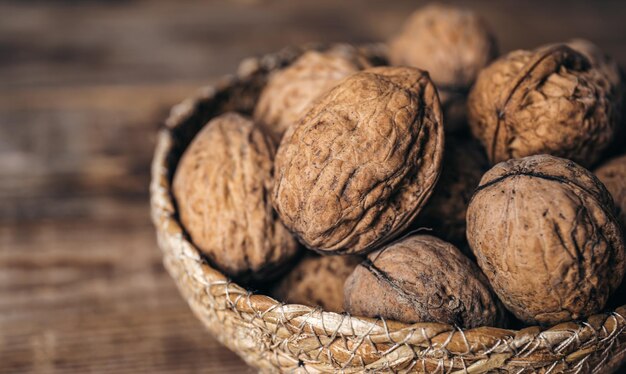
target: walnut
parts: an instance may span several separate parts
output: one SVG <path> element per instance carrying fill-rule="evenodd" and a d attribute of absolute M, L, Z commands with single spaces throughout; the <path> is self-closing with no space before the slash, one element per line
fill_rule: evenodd
<path fill-rule="evenodd" d="M 340 313 L 344 311 L 343 304 L 344 297 L 343 292 L 345 281 L 357 265 L 363 260 L 359 256 L 317 256 L 315 257 L 306 257 L 280 282 L 275 291 L 275 296 L 281 301 L 312 306 L 319 306 L 328 311 Z"/>
<path fill-rule="evenodd" d="M 509 159 L 544 153 L 569 158 L 586 166 L 594 164 L 610 144 L 617 131 L 616 112 L 619 106 L 612 98 L 604 85 L 600 83 L 602 73 L 596 68 L 580 53 L 564 45 L 554 45 L 531 51 L 514 51 L 496 61 L 481 72 L 468 98 L 468 116 L 472 132 L 483 143 L 491 162 L 495 163 Z"/>
<path fill-rule="evenodd" d="M 370 66 L 369 61 L 355 49 L 343 45 L 329 50 L 325 52 L 311 51 L 306 52 L 291 65 L 272 74 L 266 86 L 262 91 L 254 111 L 254 118 L 274 140 L 279 141 L 286 129 L 297 121 L 316 98 L 336 85 L 339 81 L 345 77 Z"/>
<path fill-rule="evenodd" d="M 537 155 L 500 163 L 485 174 L 467 210 L 467 238 L 480 266 L 505 306 L 521 320 L 528 323 L 552 324 L 585 317 L 600 311 L 604 307 L 609 296 L 621 282 L 625 270 L 624 242 L 609 193 L 598 179 L 589 172 L 571 161 L 547 155 Z"/>
<path fill-rule="evenodd" d="M 416 67 L 428 71 L 439 92 L 444 114 L 446 131 L 451 132 L 458 131 L 466 127 L 465 100 L 470 87 L 475 80 L 480 70 L 497 56 L 497 47 L 494 36 L 481 18 L 470 10 L 450 6 L 434 4 L 419 9 L 412 14 L 400 34 L 393 37 L 389 43 L 389 60 L 394 65 L 403 65 Z"/>
<path fill-rule="evenodd" d="M 389 43 L 389 59 L 392 64 L 399 65 L 413 66 L 428 71 L 438 88 L 445 87 L 456 87 L 467 88 L 473 83 L 480 70 L 488 64 L 497 55 L 497 48 L 494 37 L 482 19 L 476 14 L 469 10 L 445 5 L 433 4 L 419 9 L 412 14 L 400 34 L 394 37 Z"/>
<path fill-rule="evenodd" d="M 277 153 L 273 203 L 283 222 L 308 247 L 317 251 L 355 254 L 367 252 L 397 236 L 410 224 L 430 195 L 440 173 L 443 150 L 442 116 L 436 90 L 427 75 L 418 69 L 406 67 L 377 67 L 352 75 L 319 99 L 301 120 L 285 134 Z"/>
<path fill-rule="evenodd" d="M 503 309 L 492 292 L 486 279 L 475 264 L 466 257 L 453 245 L 435 237 L 418 235 L 406 238 L 370 254 L 365 262 L 358 266 L 345 283 L 345 309 L 352 314 L 373 317 L 382 317 L 408 323 L 423 322 L 435 322 L 455 324 L 461 327 L 496 326 L 504 322 Z"/>
<path fill-rule="evenodd" d="M 463 246 L 465 242 L 466 222 L 466 215 L 467 207 L 475 189 L 478 185 L 483 174 L 488 168 L 487 159 L 479 143 L 471 139 L 447 138 L 441 175 L 432 195 L 412 226 L 416 228 L 431 228 L 434 235 L 459 246 Z"/>
<path fill-rule="evenodd" d="M 248 119 L 234 113 L 227 113 L 211 120 L 196 136 L 183 155 L 177 168 L 173 183 L 173 191 L 182 223 L 197 247 L 215 264 L 228 274 L 237 277 L 263 278 L 270 274 L 295 254 L 298 246 L 296 241 L 276 217 L 269 202 L 272 180 L 272 162 L 275 148 L 270 140 Z"/>
<path fill-rule="evenodd" d="M 626 155 L 622 156 L 611 160 L 605 163 L 595 170 L 595 174 L 598 178 L 605 186 L 614 200 L 618 213 L 618 217 L 626 233 Z"/>

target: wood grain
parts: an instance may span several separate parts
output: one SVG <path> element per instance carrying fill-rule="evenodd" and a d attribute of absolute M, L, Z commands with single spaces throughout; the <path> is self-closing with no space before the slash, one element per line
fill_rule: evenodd
<path fill-rule="evenodd" d="M 0 373 L 115 372 L 181 372 L 238 373 L 252 370 L 208 335 L 183 301 L 162 266 L 148 212 L 149 165 L 157 129 L 171 106 L 221 75 L 234 72 L 241 58 L 279 49 L 283 46 L 313 41 L 340 41 L 359 42 L 383 40 L 398 30 L 402 20 L 417 4 L 410 0 L 387 2 L 352 0 L 279 1 L 261 0 L 214 1 L 43 1 L 0 1 Z M 486 18 L 498 35 L 503 52 L 576 37 L 590 38 L 623 63 L 626 58 L 626 7 L 617 2 L 557 1 L 497 2 L 482 0 L 470 4 Z"/>

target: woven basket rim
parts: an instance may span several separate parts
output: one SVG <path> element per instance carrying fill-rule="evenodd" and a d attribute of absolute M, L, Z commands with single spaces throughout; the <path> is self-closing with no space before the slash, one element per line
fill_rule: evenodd
<path fill-rule="evenodd" d="M 453 356 L 481 352 L 489 359 L 476 367 L 479 373 L 500 367 L 503 360 L 534 350 L 530 343 L 544 339 L 550 347 L 574 345 L 583 349 L 593 340 L 616 339 L 624 333 L 626 326 L 626 306 L 621 306 L 614 311 L 601 313 L 580 321 L 567 322 L 548 327 L 532 326 L 517 330 L 488 327 L 465 329 L 442 323 L 423 323 L 408 324 L 381 318 L 370 318 L 327 312 L 321 309 L 297 304 L 286 304 L 265 295 L 253 293 L 231 281 L 219 270 L 211 267 L 185 233 L 182 223 L 178 220 L 170 180 L 173 170 L 169 170 L 168 160 L 176 142 L 174 131 L 194 115 L 201 103 L 214 99 L 217 94 L 228 89 L 237 82 L 247 79 L 263 65 L 265 57 L 246 59 L 240 66 L 238 74 L 222 78 L 215 84 L 202 88 L 192 97 L 173 107 L 164 125 L 159 132 L 151 170 L 152 177 L 150 186 L 151 206 L 151 215 L 159 237 L 159 244 L 163 251 L 166 266 L 179 285 L 183 276 L 189 278 L 197 285 L 208 287 L 210 296 L 223 297 L 227 306 L 240 312 L 259 314 L 260 318 L 274 321 L 282 318 L 299 323 L 318 334 L 327 336 L 366 337 L 374 343 L 393 343 L 394 349 L 402 345 L 423 345 L 432 346 L 437 338 L 438 348 Z M 172 261 L 177 262 L 178 270 L 173 269 Z M 188 300 L 194 310 L 199 307 Z M 606 331 L 603 336 L 598 335 L 600 331 Z M 608 367 L 608 360 L 602 367 Z M 375 44 L 373 48 L 381 48 Z M 623 356 L 618 361 L 623 362 Z"/>

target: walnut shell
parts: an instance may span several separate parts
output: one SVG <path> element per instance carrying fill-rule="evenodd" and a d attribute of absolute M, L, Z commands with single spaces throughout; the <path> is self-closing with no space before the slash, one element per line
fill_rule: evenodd
<path fill-rule="evenodd" d="M 482 68 L 486 66 L 497 54 L 497 48 L 495 39 L 483 20 L 476 14 L 469 10 L 445 5 L 433 4 L 419 9 L 413 13 L 405 24 L 401 33 L 393 38 L 389 43 L 389 60 L 394 65 L 403 65 L 416 67 L 428 71 L 432 79 L 440 90 L 445 91 L 446 88 L 463 90 L 469 88 Z"/>
<path fill-rule="evenodd" d="M 528 323 L 552 324 L 585 317 L 598 312 L 604 307 L 609 296 L 621 282 L 624 272 L 624 242 L 609 193 L 599 180 L 589 172 L 571 161 L 547 155 L 538 155 L 500 163 L 485 174 L 467 210 L 467 238 L 480 266 L 505 306 L 521 320 Z"/>
<path fill-rule="evenodd" d="M 173 190 L 182 222 L 194 243 L 215 264 L 229 275 L 262 278 L 271 273 L 295 254 L 298 247 L 297 242 L 276 217 L 269 202 L 272 180 L 272 164 L 275 146 L 250 120 L 235 113 L 227 113 L 213 119 L 198 133 L 181 158 L 174 177 Z"/>
<path fill-rule="evenodd" d="M 296 303 L 315 307 L 320 306 L 326 311 L 341 313 L 344 309 L 344 285 L 345 281 L 357 265 L 363 260 L 359 256 L 316 256 L 305 258 L 279 283 L 274 293 L 279 300 L 289 303 Z"/>
<path fill-rule="evenodd" d="M 580 53 L 564 45 L 554 45 L 531 51 L 514 51 L 499 59 L 481 72 L 468 98 L 468 117 L 472 132 L 483 144 L 492 163 L 530 155 L 546 153 L 571 159 L 585 166 L 594 164 L 610 144 L 617 131 L 616 111 L 618 107 L 604 85 L 600 83 L 602 74 Z"/>
<path fill-rule="evenodd" d="M 348 253 L 355 254 L 367 252 L 395 237 L 409 225 L 430 195 L 440 173 L 443 150 L 443 132 L 441 111 L 436 89 L 426 74 L 418 69 L 406 67 L 378 67 L 359 72 L 345 79 L 341 83 L 319 99 L 301 120 L 285 134 L 277 153 L 273 203 L 283 222 L 307 247 L 323 252 Z"/>
<path fill-rule="evenodd" d="M 355 49 L 344 46 L 334 48 L 325 52 L 307 51 L 289 66 L 272 74 L 261 93 L 254 111 L 254 118 L 274 140 L 279 141 L 288 127 L 296 123 L 316 98 L 333 87 L 342 79 L 354 73 L 370 66 L 369 61 Z"/>
<path fill-rule="evenodd" d="M 605 186 L 614 200 L 618 213 L 618 217 L 626 233 L 626 155 L 622 156 L 611 160 L 605 163 L 595 170 L 595 174 L 598 178 Z"/>
<path fill-rule="evenodd" d="M 451 138 L 447 137 L 443 160 L 443 165 L 441 175 L 432 195 L 412 226 L 418 228 L 431 228 L 434 235 L 461 247 L 465 244 L 466 230 L 466 215 L 467 207 L 475 189 L 478 185 L 484 172 L 488 169 L 488 161 L 480 144 L 472 139 Z"/>
<path fill-rule="evenodd" d="M 370 254 L 365 262 L 358 266 L 345 283 L 345 306 L 347 311 L 353 314 L 371 317 L 383 317 L 407 323 L 424 322 L 436 322 L 454 324 L 461 327 L 496 326 L 504 322 L 503 309 L 492 292 L 486 279 L 475 264 L 466 257 L 453 245 L 435 237 L 418 235 L 406 238 Z"/>

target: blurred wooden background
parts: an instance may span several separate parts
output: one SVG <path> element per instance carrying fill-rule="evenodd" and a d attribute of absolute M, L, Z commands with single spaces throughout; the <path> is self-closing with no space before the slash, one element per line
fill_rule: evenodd
<path fill-rule="evenodd" d="M 383 40 L 396 31 L 406 15 L 422 2 L 404 1 L 253 1 L 14 1 L 0 1 L 0 373 L 51 372 L 179 372 L 236 373 L 249 371 L 236 356 L 218 345 L 194 318 L 162 268 L 148 212 L 149 165 L 157 129 L 170 106 L 221 75 L 235 71 L 238 61 L 247 56 L 272 51 L 287 45 L 311 41 L 342 41 L 359 42 Z M 589 38 L 626 64 L 626 7 L 620 2 L 562 1 L 480 1 L 466 3 L 485 16 L 496 32 L 503 51 L 578 37 Z"/>

